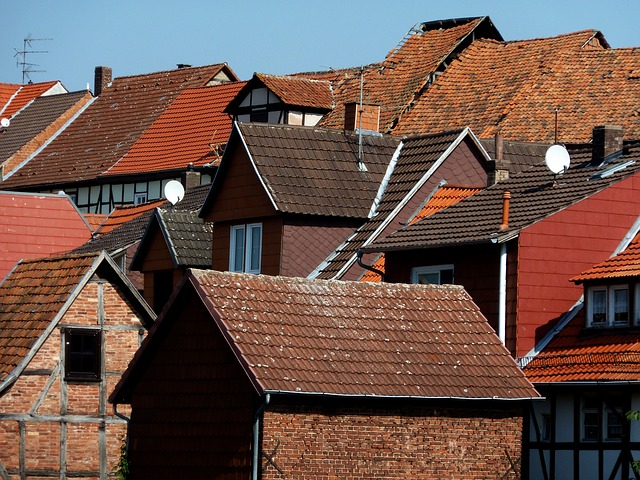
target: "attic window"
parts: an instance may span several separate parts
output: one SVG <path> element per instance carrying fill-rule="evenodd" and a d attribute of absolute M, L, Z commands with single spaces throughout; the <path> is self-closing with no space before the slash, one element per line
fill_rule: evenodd
<path fill-rule="evenodd" d="M 587 326 L 592 328 L 621 327 L 629 326 L 631 318 L 631 311 L 630 292 L 629 285 L 621 285 L 596 286 L 587 288 Z"/>
<path fill-rule="evenodd" d="M 101 331 L 96 329 L 67 328 L 64 332 L 65 356 L 65 360 L 64 364 L 66 381 L 101 381 Z"/>

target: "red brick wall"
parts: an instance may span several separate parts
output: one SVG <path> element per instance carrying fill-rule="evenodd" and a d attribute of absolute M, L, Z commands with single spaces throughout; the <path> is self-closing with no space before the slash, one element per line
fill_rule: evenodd
<path fill-rule="evenodd" d="M 63 470 L 77 478 L 97 478 L 100 466 L 100 458 L 106 456 L 107 470 L 111 471 L 119 459 L 120 447 L 126 431 L 125 422 L 115 416 L 106 399 L 139 346 L 140 332 L 144 330 L 136 313 L 118 288 L 109 283 L 102 283 L 105 313 L 104 331 L 105 345 L 104 359 L 107 378 L 98 383 L 65 382 L 58 370 L 60 361 L 61 331 L 64 326 L 98 326 L 98 284 L 92 281 L 83 290 L 13 386 L 0 399 L 0 463 L 10 474 L 10 478 L 19 478 L 21 441 L 25 451 L 23 467 L 27 470 L 27 478 L 36 478 L 44 473 L 59 476 L 61 465 L 61 444 L 67 443 L 62 457 L 67 459 Z M 101 451 L 99 440 L 102 428 L 106 433 L 106 448 Z M 51 377 L 55 379 L 46 392 L 45 385 Z M 66 434 L 59 420 L 61 416 L 65 419 Z M 13 415 L 14 419 L 2 419 L 2 415 Z M 20 424 L 24 425 L 24 435 L 20 435 Z M 38 400 L 42 397 L 42 403 L 37 407 Z M 125 415 L 128 409 L 120 408 Z M 25 417 L 29 413 L 33 413 L 33 417 Z"/>
<path fill-rule="evenodd" d="M 361 409 L 320 413 L 300 407 L 292 411 L 282 410 L 265 412 L 263 450 L 269 454 L 276 452 L 272 459 L 285 474 L 280 474 L 274 466 L 262 458 L 262 479 L 294 478 L 298 480 L 311 479 L 389 479 L 408 478 L 457 479 L 520 478 L 510 468 L 509 456 L 515 463 L 520 461 L 522 422 L 521 411 L 515 407 L 500 408 L 495 406 L 475 409 L 468 404 L 459 408 L 412 408 L 400 414 L 398 412 Z"/>

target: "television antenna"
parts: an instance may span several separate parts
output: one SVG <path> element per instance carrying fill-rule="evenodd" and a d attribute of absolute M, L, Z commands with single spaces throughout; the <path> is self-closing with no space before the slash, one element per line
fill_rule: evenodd
<path fill-rule="evenodd" d="M 545 163 L 547 167 L 552 173 L 554 176 L 553 186 L 557 186 L 556 177 L 563 174 L 568 170 L 570 163 L 570 156 L 566 148 L 559 144 L 554 144 L 545 152 Z"/>
<path fill-rule="evenodd" d="M 24 85 L 27 78 L 30 82 L 31 80 L 30 74 L 45 72 L 45 70 L 37 70 L 33 68 L 40 65 L 27 61 L 27 55 L 48 53 L 48 51 L 42 50 L 32 50 L 32 42 L 41 41 L 50 41 L 54 39 L 50 38 L 32 38 L 31 34 L 28 34 L 23 40 L 23 49 L 19 51 L 20 50 L 15 49 L 16 52 L 14 57 L 18 57 L 16 61 L 16 66 L 21 65 L 22 67 L 22 84 Z"/>

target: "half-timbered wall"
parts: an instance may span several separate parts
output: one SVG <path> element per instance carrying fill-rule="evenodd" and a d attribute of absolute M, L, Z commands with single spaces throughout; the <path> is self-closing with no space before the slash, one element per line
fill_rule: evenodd
<path fill-rule="evenodd" d="M 114 415 L 107 399 L 141 342 L 145 331 L 137 315 L 118 288 L 106 281 L 94 278 L 83 290 L 15 383 L 0 399 L 0 479 L 4 474 L 11 479 L 42 478 L 77 478 L 106 479 L 119 460 L 120 450 L 126 431 L 126 422 Z M 101 331 L 102 336 L 100 380 L 91 382 L 65 380 L 65 328 L 84 327 Z M 128 414 L 128 408 L 121 408 L 122 413 Z"/>

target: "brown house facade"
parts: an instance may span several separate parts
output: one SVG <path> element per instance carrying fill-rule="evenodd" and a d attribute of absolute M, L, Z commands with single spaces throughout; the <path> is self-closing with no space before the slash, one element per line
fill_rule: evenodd
<path fill-rule="evenodd" d="M 114 412 L 107 402 L 107 396 L 133 356 L 155 316 L 108 255 L 101 253 L 22 261 L 0 285 L 0 446 L 0 479 L 50 478 L 77 478 L 106 479 L 117 465 L 126 432 L 126 421 Z"/>
<path fill-rule="evenodd" d="M 111 396 L 110 402 L 131 404 L 129 459 L 134 478 L 344 478 L 448 478 L 518 478 L 523 411 L 527 403 L 538 396 L 463 289 L 456 286 L 394 285 L 364 282 L 326 281 L 208 271 L 190 270 Z"/>

